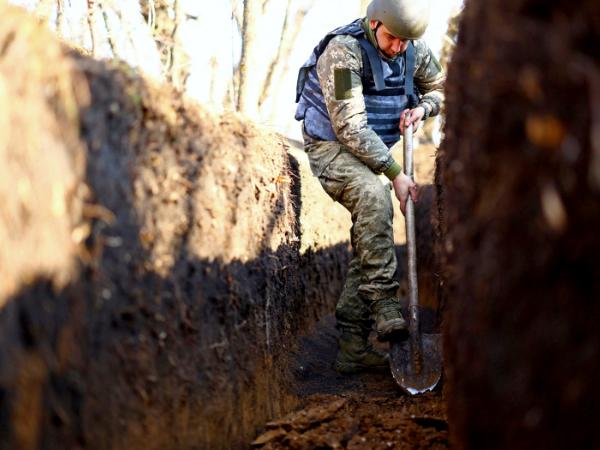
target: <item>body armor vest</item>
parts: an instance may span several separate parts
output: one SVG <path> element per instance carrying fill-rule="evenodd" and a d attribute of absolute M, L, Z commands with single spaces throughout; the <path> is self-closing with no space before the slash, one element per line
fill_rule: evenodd
<path fill-rule="evenodd" d="M 337 139 L 331 123 L 317 75 L 316 65 L 319 58 L 332 38 L 339 35 L 350 35 L 356 38 L 361 46 L 363 69 L 361 76 L 363 92 L 369 125 L 389 148 L 400 139 L 399 123 L 401 114 L 404 109 L 416 107 L 418 97 L 413 81 L 415 66 L 415 48 L 412 41 L 404 53 L 393 60 L 385 60 L 373 45 L 369 42 L 361 25 L 362 19 L 358 19 L 350 24 L 339 28 L 331 32 L 316 46 L 307 62 L 300 69 L 297 82 L 296 101 L 298 105 L 295 116 L 296 120 L 304 120 L 304 129 L 307 134 L 315 139 L 330 141 Z"/>

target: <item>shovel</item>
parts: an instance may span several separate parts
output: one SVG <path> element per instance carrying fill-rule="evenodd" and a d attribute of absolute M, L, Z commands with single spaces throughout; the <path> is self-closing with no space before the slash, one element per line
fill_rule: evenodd
<path fill-rule="evenodd" d="M 392 341 L 390 351 L 390 365 L 393 377 L 401 388 L 412 396 L 433 390 L 441 378 L 442 370 L 441 334 L 421 334 L 419 322 L 418 287 L 417 279 L 415 225 L 414 204 L 409 194 L 407 201 L 405 217 L 408 255 L 409 318 L 409 338 L 402 341 Z M 403 139 L 404 147 L 404 170 L 406 175 L 413 179 L 413 126 L 411 125 L 405 128 Z"/>

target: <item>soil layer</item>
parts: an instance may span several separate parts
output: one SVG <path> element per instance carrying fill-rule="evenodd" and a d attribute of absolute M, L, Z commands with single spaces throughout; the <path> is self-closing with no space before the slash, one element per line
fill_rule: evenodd
<path fill-rule="evenodd" d="M 245 447 L 262 424 L 293 409 L 304 395 L 289 368 L 301 372 L 289 359 L 297 337 L 310 329 L 316 320 L 332 310 L 341 289 L 349 256 L 349 215 L 325 195 L 303 161 L 281 137 L 260 129 L 236 115 L 215 116 L 170 88 L 152 85 L 124 63 L 96 61 L 61 46 L 48 30 L 21 11 L 0 3 L 0 119 L 0 404 L 0 449 L 222 449 Z M 409 434 L 425 428 L 421 441 L 443 439 L 443 431 L 427 432 L 445 420 L 438 399 L 420 406 L 398 396 L 388 374 L 381 378 L 359 378 L 339 384 L 349 390 L 372 382 L 373 389 L 346 400 L 338 409 L 334 397 L 324 397 L 327 409 L 354 411 L 360 418 L 357 446 L 395 436 L 389 428 L 397 424 Z M 378 435 L 371 415 L 382 405 L 390 409 L 383 434 Z M 339 396 L 343 391 L 319 390 L 320 395 Z M 420 216 L 428 224 L 428 208 Z"/>
<path fill-rule="evenodd" d="M 304 230 L 326 223 L 327 244 L 303 237 L 300 219 L 305 191 L 298 161 L 287 153 L 287 144 L 279 137 L 255 127 L 236 115 L 214 116 L 170 88 L 153 86 L 124 64 L 95 61 L 63 48 L 46 29 L 25 13 L 1 3 L 0 12 L 4 25 L 0 32 L 1 144 L 0 274 L 0 449 L 148 449 L 235 448 L 246 444 L 259 425 L 297 404 L 287 387 L 287 356 L 296 336 L 332 307 L 340 290 L 348 257 L 346 216 L 335 217 L 337 209 L 329 207 L 318 219 L 303 224 Z"/>
<path fill-rule="evenodd" d="M 600 315 L 600 265 L 597 258 L 600 253 L 600 142 L 599 138 L 600 68 L 597 49 L 600 44 L 600 4 L 595 0 L 577 2 L 525 0 L 492 0 L 484 2 L 467 0 L 458 45 L 449 69 L 446 135 L 439 163 L 441 252 L 447 314 L 445 318 L 445 354 L 449 395 L 449 423 L 454 445 L 462 449 L 550 449 L 599 448 L 598 421 L 600 354 L 600 329 L 596 320 Z"/>

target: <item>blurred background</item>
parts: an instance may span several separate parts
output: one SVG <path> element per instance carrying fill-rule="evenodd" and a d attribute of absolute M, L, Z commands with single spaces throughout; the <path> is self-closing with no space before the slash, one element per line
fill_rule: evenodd
<path fill-rule="evenodd" d="M 264 126 L 294 139 L 301 140 L 299 128 L 293 118 L 296 76 L 299 68 L 325 33 L 364 15 L 370 0 L 222 0 L 215 2 L 187 0 L 13 0 L 9 2 L 25 7 L 40 17 L 63 39 L 101 58 L 116 58 L 124 60 L 155 80 L 166 81 L 216 112 L 238 110 Z M 424 38 L 445 65 L 456 38 L 456 26 L 448 28 L 449 19 L 457 16 L 462 7 L 462 0 L 433 0 L 430 26 Z M 439 145 L 439 125 L 431 131 L 434 142 Z"/>

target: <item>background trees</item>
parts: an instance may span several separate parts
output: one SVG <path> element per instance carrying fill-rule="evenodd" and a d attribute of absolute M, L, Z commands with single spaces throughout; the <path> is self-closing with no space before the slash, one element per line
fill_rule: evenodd
<path fill-rule="evenodd" d="M 233 0 L 211 4 L 189 0 L 11 0 L 34 12 L 64 39 L 100 58 L 116 58 L 124 60 L 156 79 L 167 82 L 216 111 L 237 110 L 257 121 L 283 133 L 300 136 L 293 118 L 295 78 L 297 69 L 326 31 L 365 14 L 370 0 L 319 1 L 315 0 Z M 440 4 L 437 9 L 449 9 L 447 5 L 460 1 L 435 0 Z M 441 40 L 436 34 L 434 41 Z"/>

